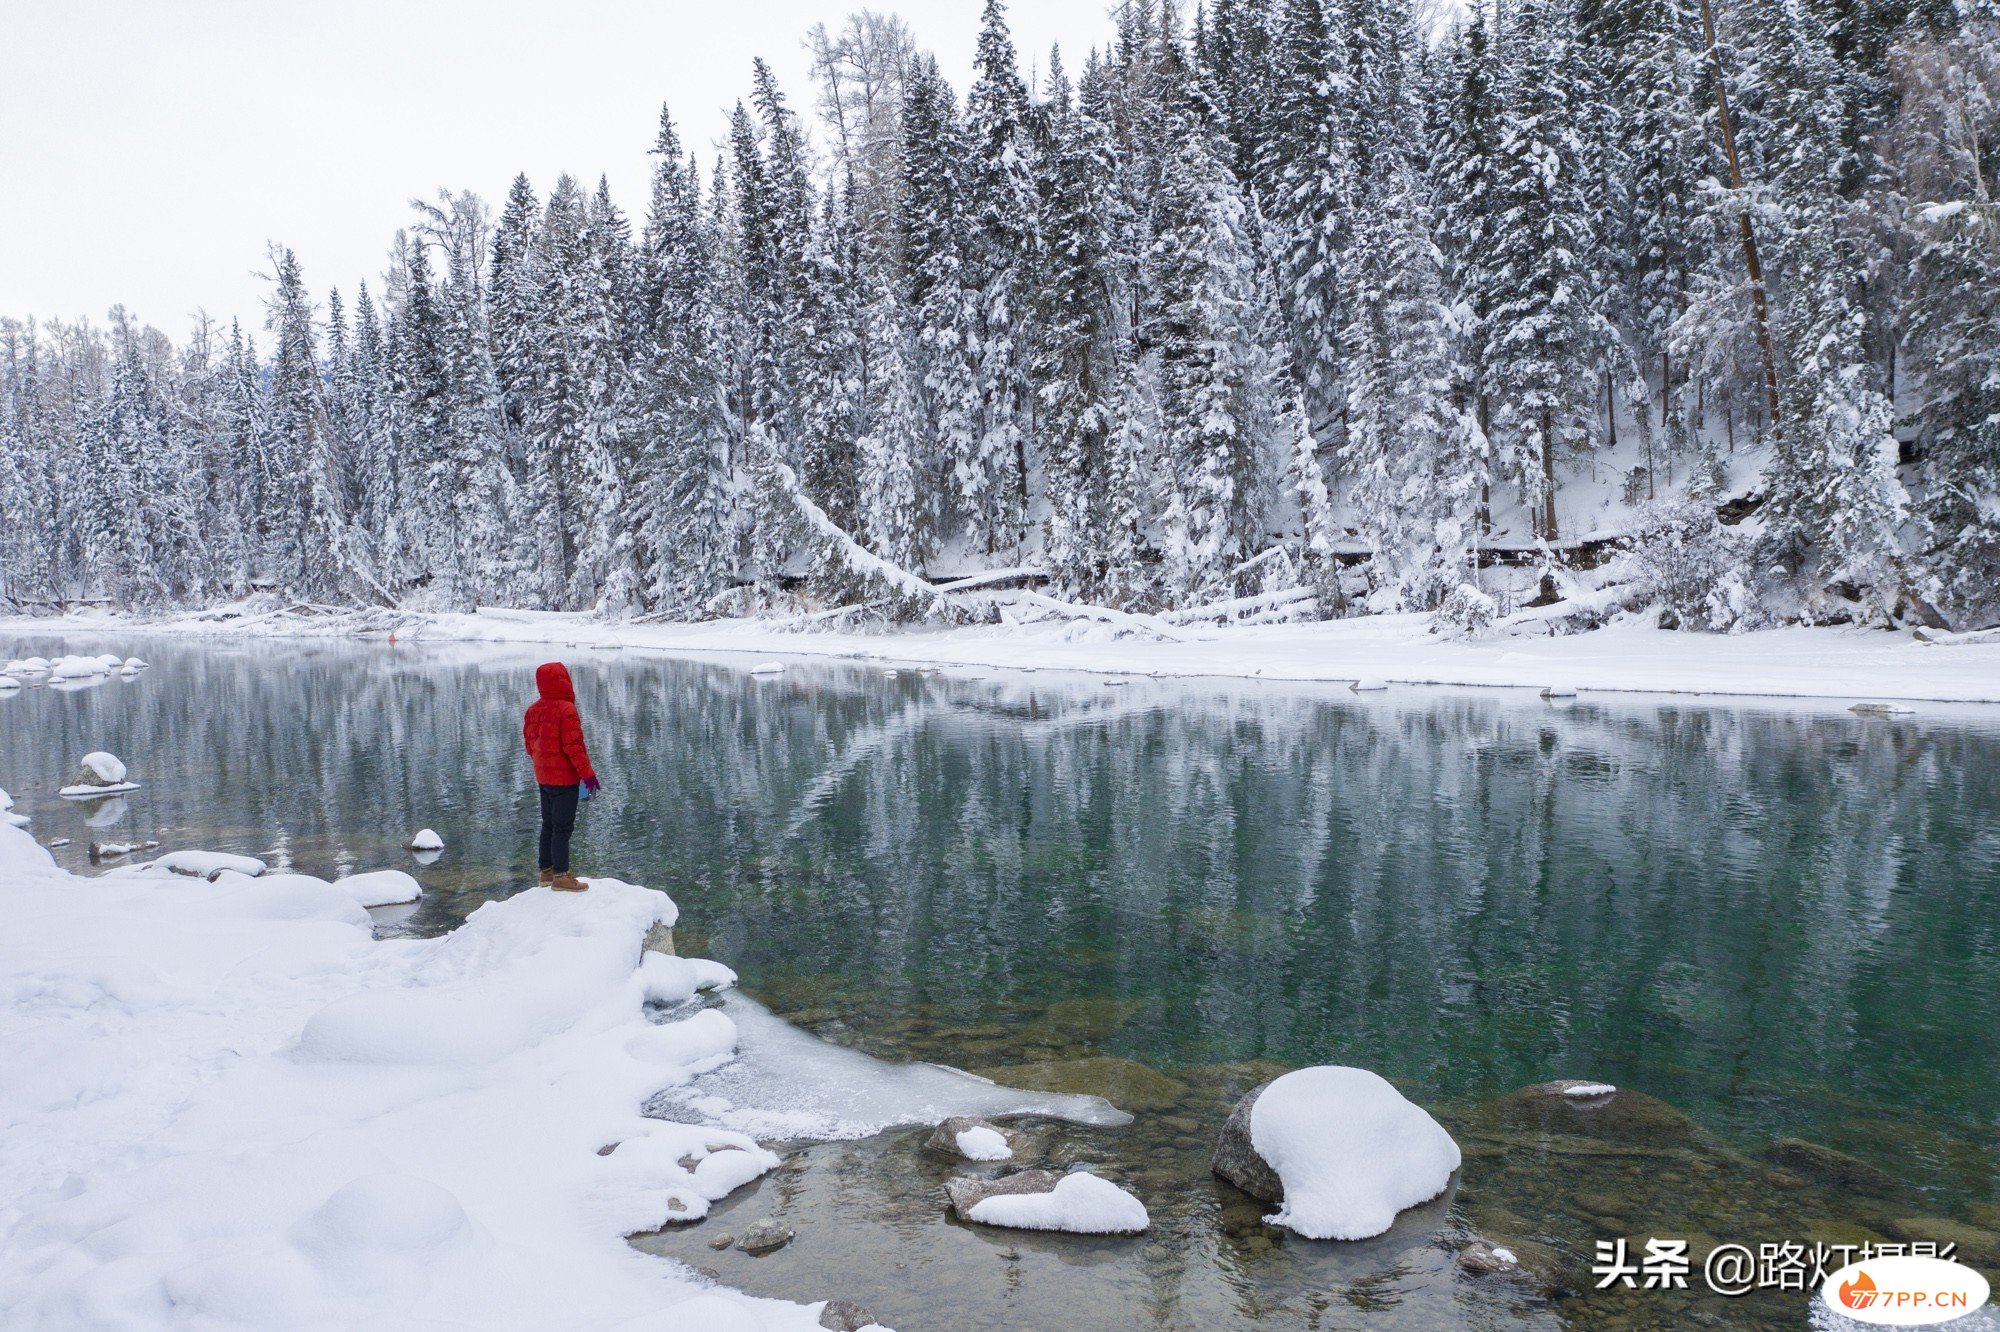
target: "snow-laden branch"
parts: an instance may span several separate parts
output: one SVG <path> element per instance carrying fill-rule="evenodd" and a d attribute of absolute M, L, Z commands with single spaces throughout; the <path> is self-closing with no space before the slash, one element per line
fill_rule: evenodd
<path fill-rule="evenodd" d="M 1319 594 L 1314 588 L 1300 586 L 1163 612 L 1158 618 L 1169 623 L 1182 624 L 1213 619 L 1226 619 L 1249 613 L 1285 608 L 1314 599 Z"/>
<path fill-rule="evenodd" d="M 914 573 L 868 550 L 831 519 L 823 509 L 806 494 L 794 470 L 773 454 L 769 460 L 774 474 L 799 514 L 812 530 L 828 542 L 845 565 L 860 576 L 878 579 L 905 596 L 938 602 L 955 610 L 960 608 L 947 593 Z"/>
<path fill-rule="evenodd" d="M 1161 617 L 1136 614 L 1094 605 L 1064 601 L 1022 588 L 1007 594 L 1015 600 L 1071 618 L 1090 619 L 1147 632 L 1177 642 L 1187 642 L 1187 638 L 1170 627 Z"/>

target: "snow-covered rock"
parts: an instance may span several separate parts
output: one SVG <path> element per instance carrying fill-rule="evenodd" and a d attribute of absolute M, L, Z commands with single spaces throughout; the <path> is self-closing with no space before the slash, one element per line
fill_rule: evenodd
<path fill-rule="evenodd" d="M 1150 1220 L 1142 1201 L 1116 1184 L 1083 1170 L 1060 1175 L 1048 1170 L 1031 1169 L 994 1179 L 957 1176 L 946 1183 L 947 1196 L 962 1220 L 995 1226 L 1086 1234 L 1131 1234 L 1146 1230 Z"/>
<path fill-rule="evenodd" d="M 114 660 L 109 665 L 103 658 L 87 656 L 62 656 L 47 664 L 47 673 L 52 681 L 79 680 L 105 676 L 120 663 Z"/>
<path fill-rule="evenodd" d="M 1365 676 L 1357 679 L 1352 683 L 1351 688 L 1354 692 L 1369 692 L 1386 690 L 1388 686 L 1386 682 L 1379 677 Z"/>
<path fill-rule="evenodd" d="M 149 668 L 150 663 L 136 656 L 125 658 L 123 668 L 129 670 L 137 671 Z"/>
<path fill-rule="evenodd" d="M 30 821 L 29 817 L 13 813 L 15 803 L 12 797 L 4 788 L 0 788 L 0 826 L 19 827 L 27 825 Z"/>
<path fill-rule="evenodd" d="M 424 828 L 412 835 L 405 843 L 405 849 L 419 852 L 443 850 L 444 843 L 440 835 L 434 829 Z"/>
<path fill-rule="evenodd" d="M 0 672 L 12 677 L 47 675 L 50 671 L 52 665 L 47 659 L 39 657 L 10 660 Z"/>
<path fill-rule="evenodd" d="M 1557 684 L 1546 686 L 1540 690 L 1540 697 L 1547 699 L 1568 699 L 1577 697 L 1577 690 L 1573 686 Z"/>
<path fill-rule="evenodd" d="M 138 790 L 138 784 L 128 781 L 126 765 L 116 756 L 100 750 L 84 755 L 77 776 L 71 784 L 60 789 L 59 795 L 70 798 L 93 798 Z"/>
<path fill-rule="evenodd" d="M 1617 1091 L 1616 1085 L 1600 1082 L 1575 1081 L 1562 1086 L 1561 1094 L 1572 1099 L 1590 1099 L 1609 1096 Z"/>
<path fill-rule="evenodd" d="M 782 662 L 774 661 L 765 661 L 751 667 L 749 673 L 753 676 L 774 676 L 784 673 L 786 667 Z"/>
<path fill-rule="evenodd" d="M 1883 716 L 1901 716 L 1914 714 L 1915 709 L 1905 704 L 1890 702 L 1860 702 L 1852 705 L 1849 710 L 1855 714 Z"/>
<path fill-rule="evenodd" d="M 413 876 L 401 870 L 381 870 L 350 875 L 335 881 L 333 886 L 349 893 L 364 908 L 388 907 L 416 902 L 422 898 L 422 887 Z"/>
<path fill-rule="evenodd" d="M 23 681 L 11 674 L 0 674 L 0 693 L 21 690 Z"/>
<path fill-rule="evenodd" d="M 1012 1158 L 1012 1149 L 1004 1132 L 986 1121 L 968 1116 L 952 1116 L 939 1123 L 926 1141 L 925 1149 L 942 1154 L 980 1162 L 1004 1161 Z"/>
<path fill-rule="evenodd" d="M 1442 1126 L 1380 1076 L 1366 1070 L 1341 1066 L 1317 1066 L 1285 1074 L 1242 1098 L 1225 1125 L 1213 1164 L 1216 1172 L 1258 1198 L 1283 1204 L 1268 1220 L 1310 1238 L 1355 1240 L 1386 1232 L 1399 1212 L 1441 1194 L 1461 1161 L 1459 1148 Z"/>
<path fill-rule="evenodd" d="M 191 849 L 171 852 L 151 862 L 150 868 L 202 879 L 211 879 L 225 871 L 251 877 L 263 875 L 267 867 L 262 860 L 254 857 L 200 850 Z"/>

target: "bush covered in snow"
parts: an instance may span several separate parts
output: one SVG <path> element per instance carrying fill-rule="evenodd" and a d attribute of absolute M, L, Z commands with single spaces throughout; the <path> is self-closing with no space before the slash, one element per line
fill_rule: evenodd
<path fill-rule="evenodd" d="M 1439 633 L 1451 638 L 1474 638 L 1490 630 L 1498 618 L 1499 608 L 1495 599 L 1471 583 L 1462 583 L 1445 596 L 1436 613 L 1434 626 Z"/>
<path fill-rule="evenodd" d="M 1648 510 L 1629 562 L 1633 588 L 1639 598 L 1661 607 L 1662 626 L 1731 631 L 1755 627 L 1758 615 L 1756 594 L 1743 577 L 1744 558 L 1732 533 L 1720 523 L 1711 498 L 1701 492 Z"/>

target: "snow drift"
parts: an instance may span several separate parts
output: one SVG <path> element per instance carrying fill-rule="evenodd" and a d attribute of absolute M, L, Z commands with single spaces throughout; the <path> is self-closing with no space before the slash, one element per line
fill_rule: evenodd
<path fill-rule="evenodd" d="M 457 932 L 435 939 L 377 939 L 352 884 L 211 866 L 212 880 L 146 866 L 86 880 L 61 871 L 24 831 L 0 826 L 0 1263 L 0 1327 L 617 1327 L 699 1296 L 773 1332 L 815 1327 L 809 1307 L 708 1292 L 676 1267 L 630 1250 L 621 1237 L 692 1213 L 776 1165 L 776 1157 L 742 1134 L 646 1119 L 640 1108 L 662 1084 L 731 1055 L 735 1026 L 717 1011 L 660 1024 L 647 1020 L 647 996 L 671 982 L 726 983 L 726 968 L 640 966 L 648 928 L 676 914 L 666 895 L 601 877 L 585 895 L 534 889 L 479 908 Z"/>

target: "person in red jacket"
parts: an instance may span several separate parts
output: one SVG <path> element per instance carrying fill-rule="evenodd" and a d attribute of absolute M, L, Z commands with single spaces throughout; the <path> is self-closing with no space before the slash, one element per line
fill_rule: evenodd
<path fill-rule="evenodd" d="M 587 752 L 571 679 L 564 664 L 552 662 L 537 667 L 536 680 L 540 697 L 526 711 L 523 728 L 524 745 L 531 758 L 540 793 L 539 882 L 561 891 L 582 891 L 589 885 L 570 873 L 569 851 L 581 790 L 587 799 L 601 789 Z"/>

